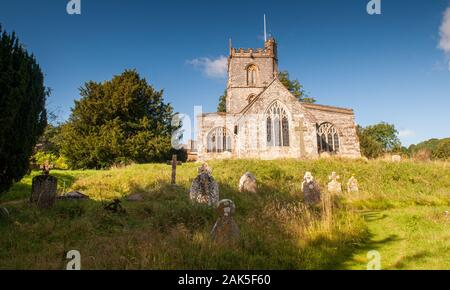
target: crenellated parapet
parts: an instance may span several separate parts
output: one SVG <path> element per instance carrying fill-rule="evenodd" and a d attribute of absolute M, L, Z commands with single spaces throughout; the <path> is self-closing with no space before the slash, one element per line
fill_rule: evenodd
<path fill-rule="evenodd" d="M 265 42 L 265 47 L 263 48 L 231 48 L 230 51 L 230 57 L 234 57 L 255 58 L 265 57 L 272 58 L 277 58 L 277 54 L 276 43 L 274 39 L 270 39 Z"/>

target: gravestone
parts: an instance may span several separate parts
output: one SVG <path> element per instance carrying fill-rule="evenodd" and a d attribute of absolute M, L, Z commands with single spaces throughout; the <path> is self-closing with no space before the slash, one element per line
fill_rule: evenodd
<path fill-rule="evenodd" d="M 347 184 L 347 192 L 351 193 L 355 193 L 359 192 L 358 180 L 356 179 L 354 175 L 352 175 L 352 176 L 349 180 Z"/>
<path fill-rule="evenodd" d="M 47 174 L 34 177 L 32 181 L 32 185 L 31 202 L 36 204 L 40 208 L 48 208 L 53 206 L 55 202 L 57 194 L 57 178 Z"/>
<path fill-rule="evenodd" d="M 198 203 L 205 204 L 212 206 L 216 206 L 219 201 L 219 187 L 217 183 L 214 179 L 211 174 L 211 170 L 205 162 L 198 170 L 199 174 L 193 181 L 191 186 L 189 195 L 191 200 Z"/>
<path fill-rule="evenodd" d="M 73 191 L 64 194 L 58 197 L 58 199 L 63 200 L 84 200 L 89 199 L 89 196 L 86 195 L 78 191 Z"/>
<path fill-rule="evenodd" d="M 229 200 L 223 200 L 218 203 L 217 210 L 219 217 L 212 229 L 211 234 L 212 240 L 217 243 L 222 244 L 229 244 L 238 241 L 240 235 L 240 231 L 238 227 L 233 218 L 235 211 L 235 205 L 233 201 Z"/>
<path fill-rule="evenodd" d="M 248 172 L 247 172 L 240 178 L 239 185 L 239 192 L 247 192 L 256 193 L 257 191 L 257 187 L 256 178 L 252 173 Z"/>
<path fill-rule="evenodd" d="M 400 155 L 393 155 L 391 158 L 392 162 L 401 162 L 402 158 Z"/>
<path fill-rule="evenodd" d="M 199 166 L 198 172 L 199 174 L 202 173 L 206 173 L 211 175 L 212 174 L 212 170 L 205 161 L 200 168 Z"/>
<path fill-rule="evenodd" d="M 306 172 L 302 183 L 302 190 L 304 194 L 304 199 L 305 203 L 309 206 L 315 205 L 319 203 L 321 199 L 321 194 L 320 189 L 316 182 L 315 183 L 314 178 L 311 173 L 312 172 Z"/>
<path fill-rule="evenodd" d="M 340 182 L 338 182 L 339 177 L 336 172 L 332 172 L 331 176 L 329 176 L 330 181 L 331 180 L 328 184 L 328 192 L 331 193 L 342 193 L 342 187 Z"/>

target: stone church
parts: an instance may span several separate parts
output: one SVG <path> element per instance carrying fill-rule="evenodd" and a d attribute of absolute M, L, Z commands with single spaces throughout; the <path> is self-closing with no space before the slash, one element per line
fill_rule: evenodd
<path fill-rule="evenodd" d="M 316 158 L 322 155 L 334 155 L 351 158 L 356 158 L 361 156 L 356 129 L 354 112 L 350 109 L 300 102 L 278 79 L 278 69 L 277 46 L 275 39 L 265 41 L 264 48 L 254 49 L 240 49 L 230 48 L 230 54 L 228 60 L 228 77 L 226 107 L 226 113 L 208 113 L 197 116 L 198 129 L 196 139 L 198 159 L 203 160 L 233 158 L 278 159 L 283 158 Z"/>

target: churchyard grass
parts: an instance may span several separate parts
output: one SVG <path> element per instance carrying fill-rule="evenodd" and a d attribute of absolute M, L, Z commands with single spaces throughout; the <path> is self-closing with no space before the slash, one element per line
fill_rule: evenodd
<path fill-rule="evenodd" d="M 70 250 L 80 250 L 82 269 L 365 269 L 367 262 L 366 251 L 378 250 L 382 257 L 382 267 L 389 269 L 412 269 L 417 268 L 448 269 L 450 236 L 448 211 L 450 203 L 450 163 L 440 162 L 419 163 L 411 161 L 393 162 L 337 159 L 323 159 L 312 161 L 281 160 L 277 161 L 238 160 L 213 161 L 209 164 L 220 187 L 220 198 L 232 199 L 236 205 L 235 219 L 241 231 L 241 238 L 235 246 L 220 246 L 211 242 L 210 231 L 217 217 L 216 213 L 208 207 L 191 203 L 188 196 L 189 188 L 196 175 L 199 164 L 187 163 L 177 168 L 177 186 L 170 185 L 171 166 L 163 164 L 133 165 L 125 168 L 97 171 L 51 171 L 58 178 L 60 193 L 76 189 L 92 197 L 91 201 L 60 201 L 51 210 L 40 210 L 26 202 L 18 202 L 29 198 L 33 173 L 25 178 L 0 198 L 0 203 L 10 211 L 10 220 L 0 220 L 0 269 L 64 269 L 68 261 L 64 255 Z M 360 189 L 359 193 L 343 193 L 325 206 L 332 207 L 332 215 L 321 214 L 323 208 L 307 209 L 302 202 L 301 184 L 305 171 L 311 171 L 324 192 L 332 170 L 340 175 L 343 188 L 353 173 L 358 178 Z M 102 206 L 108 201 L 139 192 L 145 199 L 141 202 L 121 202 L 127 213 L 117 214 L 105 211 Z M 258 193 L 238 193 L 239 178 L 247 171 L 252 172 L 258 180 Z"/>

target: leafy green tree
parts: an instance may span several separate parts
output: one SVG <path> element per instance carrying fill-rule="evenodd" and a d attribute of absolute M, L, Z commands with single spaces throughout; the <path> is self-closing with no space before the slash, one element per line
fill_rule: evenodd
<path fill-rule="evenodd" d="M 401 147 L 401 143 L 398 137 L 398 132 L 393 124 L 389 124 L 384 122 L 378 124 L 365 127 L 362 134 L 368 135 L 380 144 L 381 144 L 383 151 L 389 152 L 397 148 Z"/>
<path fill-rule="evenodd" d="M 219 103 L 217 108 L 217 112 L 222 112 L 222 113 L 226 112 L 226 103 L 227 91 L 225 90 L 223 95 L 219 97 Z"/>
<path fill-rule="evenodd" d="M 14 182 L 19 180 L 27 173 L 29 166 L 29 160 L 39 137 L 43 132 L 47 122 L 47 116 L 45 106 L 46 99 L 49 93 L 48 89 L 44 85 L 44 76 L 34 57 L 25 50 L 14 33 L 10 35 L 3 31 L 0 25 L 0 106 L 1 110 L 0 119 L 0 193 L 6 191 Z"/>
<path fill-rule="evenodd" d="M 134 70 L 128 70 L 109 81 L 98 83 L 91 81 L 86 83 L 80 90 L 81 99 L 75 102 L 75 106 L 67 123 L 62 125 L 61 132 L 62 137 L 61 152 L 67 159 L 71 168 L 104 168 L 115 164 L 135 162 L 140 163 L 162 161 L 167 160 L 172 152 L 171 143 L 172 133 L 179 128 L 172 125 L 173 109 L 171 105 L 164 102 L 163 91 L 157 91 L 151 86 Z"/>
<path fill-rule="evenodd" d="M 368 158 L 376 158 L 380 156 L 383 152 L 383 148 L 381 144 L 374 139 L 373 136 L 371 136 L 365 132 L 364 128 L 358 125 L 357 130 L 357 134 L 359 138 L 361 151 L 362 155 Z"/>
<path fill-rule="evenodd" d="M 383 122 L 375 125 L 368 126 L 364 128 L 360 126 L 357 127 L 357 132 L 360 142 L 361 151 L 363 155 L 369 158 L 376 158 L 380 156 L 383 152 L 402 152 L 401 142 L 398 137 L 398 131 L 396 130 L 394 125 Z"/>
<path fill-rule="evenodd" d="M 286 71 L 280 71 L 278 77 L 281 82 L 299 101 L 307 103 L 314 103 L 317 101 L 313 98 L 308 96 L 303 87 L 297 79 L 293 80 L 291 80 L 288 72 Z"/>
<path fill-rule="evenodd" d="M 448 160 L 450 157 L 450 138 L 449 138 L 441 141 L 433 155 L 434 158 L 439 159 Z"/>

